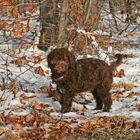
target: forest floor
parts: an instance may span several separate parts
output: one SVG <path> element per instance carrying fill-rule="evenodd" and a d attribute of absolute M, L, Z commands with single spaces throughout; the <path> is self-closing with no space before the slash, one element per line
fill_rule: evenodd
<path fill-rule="evenodd" d="M 71 112 L 62 114 L 60 112 L 61 106 L 58 100 L 57 94 L 55 92 L 56 85 L 51 83 L 51 73 L 46 60 L 48 52 L 41 51 L 35 47 L 26 48 L 18 48 L 20 40 L 17 40 L 13 42 L 11 40 L 5 41 L 0 35 L 0 108 L 0 140 L 140 140 L 140 29 L 136 32 L 124 32 L 120 35 L 110 37 L 109 40 L 104 39 L 100 40 L 101 36 L 98 32 L 99 38 L 95 37 L 100 47 L 104 46 L 106 42 L 111 42 L 114 53 L 121 53 L 127 56 L 123 59 L 123 63 L 117 68 L 117 73 L 114 79 L 111 92 L 113 102 L 112 109 L 108 112 L 103 112 L 99 110 L 94 110 L 95 106 L 95 100 L 90 92 L 85 92 L 76 96 L 72 106 Z M 33 22 L 32 34 L 28 32 L 29 42 L 35 38 L 32 35 L 39 32 L 39 23 Z M 12 45 L 7 45 L 12 43 Z"/>
<path fill-rule="evenodd" d="M 31 48 L 12 51 L 12 49 L 5 47 L 0 47 L 0 71 L 1 75 L 0 96 L 0 139 L 5 140 L 75 140 L 136 140 L 140 140 L 140 45 L 132 45 L 128 46 L 122 45 L 124 46 L 114 48 L 114 52 L 126 54 L 127 58 L 124 58 L 123 62 L 117 69 L 117 74 L 114 78 L 114 82 L 111 90 L 113 102 L 112 108 L 110 112 L 103 112 L 98 110 L 94 110 L 95 106 L 95 101 L 91 93 L 87 92 L 77 95 L 74 101 L 71 112 L 63 114 L 60 113 L 61 106 L 57 100 L 57 97 L 54 90 L 56 85 L 51 83 L 50 70 L 47 65 L 47 53 L 39 50 L 36 48 Z"/>

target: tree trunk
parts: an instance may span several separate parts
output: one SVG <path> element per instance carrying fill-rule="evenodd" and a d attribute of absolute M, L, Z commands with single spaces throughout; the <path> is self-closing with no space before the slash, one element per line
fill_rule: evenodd
<path fill-rule="evenodd" d="M 41 28 L 39 40 L 38 48 L 45 51 L 52 45 L 56 45 L 57 44 L 58 30 L 59 15 L 59 11 L 58 4 L 60 0 L 48 0 L 43 3 L 43 4 L 40 8 L 40 22 Z"/>
<path fill-rule="evenodd" d="M 58 37 L 58 46 L 60 47 L 64 46 L 65 43 L 67 39 L 66 40 L 67 35 L 67 31 L 68 17 L 68 0 L 64 0 L 62 6 L 62 8 L 60 16 L 59 30 Z"/>
<path fill-rule="evenodd" d="M 118 27 L 117 21 L 115 15 L 115 1 L 113 0 L 109 0 L 109 4 L 110 12 L 111 13 L 114 20 L 115 25 L 117 32 L 119 30 Z"/>
<path fill-rule="evenodd" d="M 95 0 L 90 0 L 93 1 L 89 3 L 92 5 L 89 5 L 91 9 L 92 7 L 94 9 L 94 13 L 93 11 L 91 16 L 93 17 L 93 20 L 94 18 L 93 25 L 91 31 L 93 31 L 97 29 L 98 29 L 99 25 L 100 18 L 101 12 L 102 6 L 103 8 L 104 1 L 100 0 L 101 1 Z M 91 12 L 90 13 L 91 15 Z"/>
<path fill-rule="evenodd" d="M 91 13 L 91 9 L 93 6 L 93 2 L 95 1 L 91 0 L 86 0 L 84 7 L 85 12 L 84 19 L 84 26 L 86 24 Z"/>

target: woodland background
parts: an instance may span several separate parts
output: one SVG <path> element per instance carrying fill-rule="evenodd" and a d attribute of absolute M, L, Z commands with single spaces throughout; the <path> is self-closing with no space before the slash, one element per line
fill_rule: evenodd
<path fill-rule="evenodd" d="M 140 140 L 140 0 L 0 0 L 0 139 L 5 140 L 91 140 L 135 140 Z M 117 70 L 112 87 L 112 91 L 113 107 L 110 113 L 103 113 L 99 111 L 93 111 L 95 104 L 93 97 L 88 92 L 77 96 L 73 104 L 72 112 L 63 114 L 59 113 L 61 107 L 58 101 L 58 97 L 55 91 L 56 85 L 51 83 L 50 70 L 47 66 L 47 62 L 46 57 L 53 47 L 68 47 L 69 45 L 73 48 L 77 58 L 86 57 L 96 57 L 104 60 L 109 64 L 113 59 L 113 55 L 118 52 L 126 55 L 123 63 Z"/>

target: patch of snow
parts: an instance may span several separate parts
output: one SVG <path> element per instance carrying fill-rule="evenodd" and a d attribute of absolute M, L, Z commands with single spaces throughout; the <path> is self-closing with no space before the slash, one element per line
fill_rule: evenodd
<path fill-rule="evenodd" d="M 112 107 L 111 111 L 114 111 L 119 110 L 120 111 L 124 105 L 123 103 L 117 101 L 113 101 Z"/>
<path fill-rule="evenodd" d="M 25 116 L 29 114 L 30 112 L 30 110 L 26 110 L 28 109 L 24 110 L 21 112 L 12 111 L 13 116 L 14 115 L 16 115 L 19 116 L 17 115 L 21 116 Z"/>
<path fill-rule="evenodd" d="M 81 110 L 83 109 L 83 105 L 79 104 L 78 105 L 75 101 L 74 103 L 73 101 L 72 108 L 76 109 Z"/>
<path fill-rule="evenodd" d="M 11 107 L 18 106 L 22 106 L 24 104 L 21 104 L 19 98 L 18 98 L 11 100 L 9 103 L 9 104 Z"/>
<path fill-rule="evenodd" d="M 140 112 L 138 111 L 134 111 L 131 113 L 131 117 L 133 117 L 138 120 L 140 121 Z"/>
<path fill-rule="evenodd" d="M 70 117 L 79 118 L 79 115 L 75 112 L 67 112 L 69 113 L 64 113 L 63 116 L 66 117 Z"/>
<path fill-rule="evenodd" d="M 54 101 L 52 104 L 52 105 L 56 111 L 60 111 L 61 110 L 61 106 L 59 102 L 58 101 Z"/>
<path fill-rule="evenodd" d="M 97 106 L 94 105 L 85 105 L 85 107 L 90 110 L 96 109 L 94 108 Z"/>
<path fill-rule="evenodd" d="M 97 30 L 92 33 L 95 35 L 104 35 L 109 36 L 111 35 L 107 32 L 103 32 L 102 30 Z"/>
<path fill-rule="evenodd" d="M 136 87 L 132 89 L 132 92 L 140 92 L 140 87 Z"/>
<path fill-rule="evenodd" d="M 62 116 L 62 114 L 57 112 L 51 112 L 50 115 L 56 117 L 61 118 Z"/>

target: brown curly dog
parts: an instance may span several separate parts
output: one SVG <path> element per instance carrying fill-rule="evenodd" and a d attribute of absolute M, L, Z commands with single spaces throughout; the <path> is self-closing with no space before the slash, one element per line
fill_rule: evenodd
<path fill-rule="evenodd" d="M 121 64 L 122 59 L 122 55 L 120 54 L 116 54 L 117 60 L 118 61 L 114 62 L 110 65 L 101 60 L 92 58 L 89 58 L 77 60 L 76 59 L 72 51 L 70 51 L 66 48 L 57 48 L 52 51 L 49 54 L 47 58 L 48 62 L 48 66 L 50 67 L 52 74 L 52 79 L 57 85 L 57 89 L 60 94 L 61 92 L 61 98 L 60 102 L 62 106 L 61 112 L 63 113 L 68 112 L 71 110 L 72 102 L 74 98 L 78 93 L 87 91 L 91 91 L 96 101 L 96 109 L 102 109 L 103 107 L 103 111 L 109 111 L 111 107 L 112 103 L 112 101 L 111 96 L 109 91 L 110 91 L 113 80 L 113 73 L 112 71 L 120 64 Z"/>

